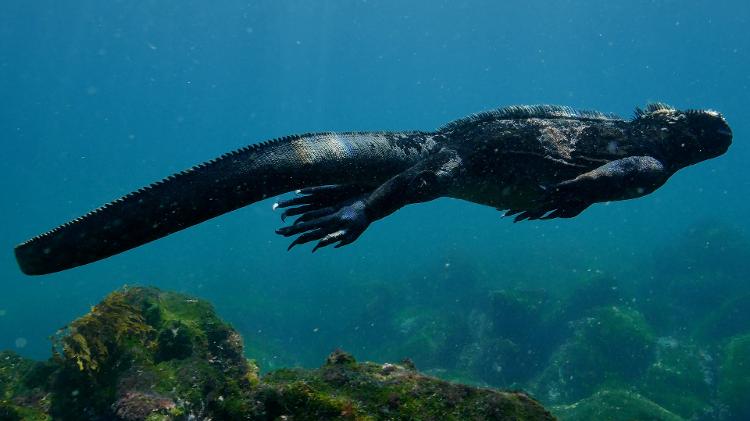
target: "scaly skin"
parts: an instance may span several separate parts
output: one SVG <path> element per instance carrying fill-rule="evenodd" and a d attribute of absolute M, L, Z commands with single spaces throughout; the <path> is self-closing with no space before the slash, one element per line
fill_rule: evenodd
<path fill-rule="evenodd" d="M 17 260 L 24 273 L 34 275 L 56 272 L 102 259 L 154 240 L 257 201 L 308 186 L 345 182 L 357 183 L 372 188 L 427 156 L 434 145 L 431 135 L 417 132 L 398 133 L 327 133 L 290 136 L 240 149 L 166 178 L 136 191 L 19 245 L 15 250 Z"/>
<path fill-rule="evenodd" d="M 714 111 L 679 111 L 662 104 L 652 104 L 629 121 L 609 115 L 554 106 L 510 107 L 461 119 L 432 132 L 354 133 L 328 133 L 293 136 L 247 147 L 182 172 L 130 194 L 16 247 L 16 256 L 23 273 L 35 275 L 59 271 L 99 260 L 151 241 L 254 202 L 300 188 L 299 196 L 276 204 L 285 210 L 281 217 L 299 216 L 293 224 L 276 231 L 283 236 L 299 235 L 289 247 L 318 240 L 314 250 L 335 243 L 337 248 L 355 241 L 373 221 L 384 218 L 404 206 L 443 197 L 453 197 L 496 207 L 516 216 L 515 220 L 575 217 L 593 203 L 639 197 L 654 191 L 679 169 L 723 154 L 731 143 L 732 133 L 724 119 Z"/>

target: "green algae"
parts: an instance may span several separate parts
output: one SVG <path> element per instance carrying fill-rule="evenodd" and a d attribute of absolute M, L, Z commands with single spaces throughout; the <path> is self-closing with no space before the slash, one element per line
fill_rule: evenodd
<path fill-rule="evenodd" d="M 60 331 L 54 339 L 55 353 L 49 362 L 33 362 L 9 353 L 0 354 L 6 359 L 0 362 L 3 398 L 0 402 L 0 419 L 63 420 L 100 419 L 164 421 L 189 419 L 310 420 L 483 420 L 487 419 L 532 420 L 553 419 L 543 407 L 523 393 L 498 391 L 451 383 L 418 373 L 409 359 L 399 364 L 358 363 L 351 355 L 341 351 L 333 352 L 320 369 L 281 369 L 260 378 L 257 363 L 245 358 L 242 339 L 233 328 L 219 319 L 210 304 L 184 295 L 151 288 L 124 288 L 111 294 L 87 314 Z"/>
<path fill-rule="evenodd" d="M 567 322 L 577 320 L 587 316 L 589 312 L 599 307 L 606 306 L 613 306 L 622 305 L 622 293 L 620 283 L 608 276 L 597 275 L 591 278 L 585 279 L 573 287 L 572 290 L 565 298 L 560 309 L 557 310 L 555 317 L 559 320 Z"/>
<path fill-rule="evenodd" d="M 218 417 L 230 418 L 250 411 L 247 406 L 250 387 L 257 378 L 257 367 L 245 360 L 241 338 L 233 329 L 217 317 L 210 304 L 184 295 L 147 288 L 126 288 L 109 295 L 88 314 L 73 322 L 58 335 L 55 342 L 58 350 L 53 359 L 60 365 L 53 378 L 51 415 L 60 419 L 75 419 L 84 413 L 104 417 L 114 414 L 123 419 L 142 419 L 141 415 L 174 417 L 178 414 L 198 414 L 206 412 Z"/>
<path fill-rule="evenodd" d="M 731 296 L 719 306 L 712 310 L 705 319 L 698 323 L 695 332 L 697 337 L 713 342 L 723 340 L 750 331 L 750 294 L 742 294 L 744 295 Z"/>
<path fill-rule="evenodd" d="M 619 390 L 602 391 L 573 404 L 557 406 L 552 408 L 554 414 L 562 421 L 585 421 L 596 420 L 619 421 L 682 421 L 682 418 L 652 402 L 637 393 Z"/>
<path fill-rule="evenodd" d="M 264 385 L 271 386 L 280 404 L 271 406 L 277 416 L 288 415 L 300 420 L 327 419 L 338 414 L 338 419 L 447 420 L 481 420 L 485 419 L 536 420 L 552 419 L 551 415 L 526 394 L 514 392 L 501 392 L 455 384 L 423 375 L 401 364 L 349 363 L 327 364 L 316 370 L 280 370 L 263 377 Z"/>
<path fill-rule="evenodd" d="M 655 337 L 642 315 L 634 309 L 613 306 L 594 309 L 589 316 L 574 322 L 572 335 L 552 356 L 549 364 L 531 389 L 550 403 L 568 403 L 583 399 L 603 387 L 614 388 L 632 383 L 645 371 L 652 359 Z"/>
<path fill-rule="evenodd" d="M 48 409 L 47 393 L 43 390 L 46 382 L 46 376 L 50 371 L 45 363 L 28 360 L 10 351 L 2 351 L 0 355 L 0 420 L 29 420 L 33 421 L 50 419 L 46 413 Z"/>
<path fill-rule="evenodd" d="M 16 405 L 8 401 L 2 400 L 0 402 L 0 420 L 5 421 L 46 421 L 52 419 L 47 415 L 43 411 L 25 406 Z"/>
<path fill-rule="evenodd" d="M 722 402 L 728 405 L 731 419 L 736 420 L 745 420 L 750 419 L 750 401 L 748 398 L 750 395 L 750 334 L 735 337 L 727 344 L 720 368 L 719 375 L 719 396 Z"/>
<path fill-rule="evenodd" d="M 425 308 L 409 308 L 398 315 L 395 322 L 398 334 L 398 355 L 391 355 L 392 358 L 402 358 L 406 356 L 419 355 L 421 364 L 432 366 L 443 366 L 452 364 L 454 358 L 451 354 L 451 344 L 462 342 L 462 333 L 460 319 L 447 314 Z"/>
<path fill-rule="evenodd" d="M 26 359 L 10 351 L 2 351 L 0 354 L 0 399 L 6 400 L 17 394 L 25 388 L 24 380 L 27 373 L 31 372 L 36 363 Z"/>
<path fill-rule="evenodd" d="M 90 373 L 103 369 L 111 364 L 111 360 L 118 358 L 117 352 L 127 347 L 128 342 L 136 343 L 140 342 L 147 347 L 151 345 L 150 336 L 153 332 L 153 327 L 146 323 L 141 313 L 129 302 L 127 290 L 113 293 L 98 305 L 93 307 L 90 313 L 73 322 L 70 326 L 63 329 L 56 344 L 58 349 L 62 349 L 63 356 L 62 361 L 73 362 L 80 371 Z"/>
<path fill-rule="evenodd" d="M 699 419 L 712 410 L 713 382 L 713 373 L 711 365 L 711 358 L 706 351 L 691 343 L 683 343 L 673 338 L 661 338 L 657 344 L 657 354 L 653 363 L 648 367 L 639 385 L 639 391 L 651 400 L 668 410 L 687 419 Z"/>
<path fill-rule="evenodd" d="M 724 312 L 724 316 L 729 316 L 728 325 L 716 324 L 702 325 L 706 319 L 716 316 L 716 312 L 739 293 L 747 290 L 746 284 L 747 276 L 750 271 L 750 262 L 747 258 L 750 242 L 742 230 L 734 226 L 716 221 L 706 221 L 695 225 L 654 253 L 653 282 L 649 282 L 645 285 L 651 296 L 644 304 L 644 310 L 654 322 L 655 326 L 669 330 L 686 326 L 699 327 L 698 334 L 706 334 L 706 340 L 720 335 L 744 333 L 736 329 L 737 324 L 747 326 L 746 320 Z M 740 313 L 747 315 L 746 310 Z"/>

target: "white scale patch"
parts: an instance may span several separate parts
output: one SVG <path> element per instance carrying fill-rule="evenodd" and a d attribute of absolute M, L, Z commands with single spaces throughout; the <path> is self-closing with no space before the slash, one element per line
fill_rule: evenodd
<path fill-rule="evenodd" d="M 294 139 L 291 143 L 291 148 L 302 163 L 310 164 L 327 160 L 342 160 L 364 154 L 375 159 L 389 157 L 404 159 L 422 154 L 420 150 L 415 147 L 401 148 L 392 146 L 385 135 L 375 134 L 330 133 L 308 138 L 302 138 Z M 436 145 L 436 141 L 431 137 L 426 140 L 426 149 L 430 150 Z M 405 138 L 406 134 L 401 136 Z"/>
<path fill-rule="evenodd" d="M 309 164 L 320 161 L 326 158 L 340 160 L 348 157 L 352 155 L 350 139 L 345 139 L 334 133 L 331 133 L 311 138 L 300 138 L 292 141 L 291 145 L 298 158 L 304 163 Z"/>

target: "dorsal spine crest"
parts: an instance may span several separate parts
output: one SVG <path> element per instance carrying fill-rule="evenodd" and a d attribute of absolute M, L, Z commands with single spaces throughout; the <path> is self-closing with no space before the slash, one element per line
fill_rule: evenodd
<path fill-rule="evenodd" d="M 438 129 L 441 131 L 448 131 L 459 130 L 468 126 L 480 124 L 496 120 L 515 120 L 535 118 L 556 119 L 597 120 L 623 120 L 615 114 L 589 110 L 579 110 L 568 106 L 550 105 L 515 105 L 513 106 L 503 107 L 495 110 L 480 112 L 458 120 L 449 123 Z"/>

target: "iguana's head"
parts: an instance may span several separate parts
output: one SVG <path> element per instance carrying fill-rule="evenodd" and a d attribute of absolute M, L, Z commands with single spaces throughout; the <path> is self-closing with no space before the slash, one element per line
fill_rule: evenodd
<path fill-rule="evenodd" d="M 680 168 L 722 155 L 727 151 L 732 142 L 732 132 L 726 121 L 719 112 L 708 110 L 693 110 L 681 111 L 660 103 L 651 104 L 645 109 L 636 109 L 636 115 L 633 121 L 637 131 L 641 133 L 645 141 L 653 141 L 657 143 L 662 159 L 666 160 L 670 165 Z"/>

